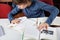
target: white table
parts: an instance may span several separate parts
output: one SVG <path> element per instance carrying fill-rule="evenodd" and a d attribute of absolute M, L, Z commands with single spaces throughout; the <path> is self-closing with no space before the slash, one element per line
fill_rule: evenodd
<path fill-rule="evenodd" d="M 15 31 L 7 28 L 8 27 L 6 26 L 10 24 L 8 19 L 0 19 L 0 26 L 1 24 L 4 28 L 6 35 L 1 37 L 0 36 L 0 40 L 20 40 L 20 32 Z M 52 24 L 54 25 L 58 24 L 56 25 L 60 25 L 60 18 L 58 17 L 57 17 Z M 59 34 L 60 36 L 59 32 L 60 34 L 60 28 L 57 28 L 58 38 L 58 40 L 60 40 L 59 36 L 60 38 Z M 45 18 L 40 18 L 44 20 L 43 21 L 47 19 Z"/>

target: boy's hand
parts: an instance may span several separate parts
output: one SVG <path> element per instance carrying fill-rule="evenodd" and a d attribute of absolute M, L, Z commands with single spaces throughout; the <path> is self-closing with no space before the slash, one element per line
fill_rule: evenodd
<path fill-rule="evenodd" d="M 47 30 L 49 26 L 49 24 L 45 23 L 43 23 L 39 25 L 38 28 L 40 30 L 45 28 Z"/>
<path fill-rule="evenodd" d="M 20 20 L 19 19 L 15 19 L 11 21 L 11 23 L 15 24 L 18 23 L 16 24 L 20 23 Z"/>

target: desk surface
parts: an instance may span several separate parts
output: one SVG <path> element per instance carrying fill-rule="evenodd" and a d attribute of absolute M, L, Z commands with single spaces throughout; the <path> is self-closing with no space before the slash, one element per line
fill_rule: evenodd
<path fill-rule="evenodd" d="M 5 40 L 6 39 L 6 40 L 17 40 L 17 39 L 20 40 L 20 33 L 19 32 L 17 33 L 16 31 L 10 29 L 7 29 L 5 26 L 9 25 L 9 20 L 8 19 L 0 19 L 0 25 L 3 25 L 5 27 L 4 29 L 5 29 L 7 35 L 4 36 L 2 38 L 0 38 L 1 40 Z M 54 21 L 52 24 L 59 24 L 60 25 L 60 22 L 59 21 L 60 21 L 60 18 L 58 17 Z M 45 16 L 44 18 L 41 18 L 42 20 L 39 21 L 43 21 L 43 20 L 46 20 Z M 32 27 L 30 27 L 28 30 L 31 29 L 30 31 L 32 30 Z M 33 30 L 34 32 L 35 30 Z M 31 23 L 30 26 L 31 26 Z M 59 30 L 60 30 L 60 27 Z M 35 19 L 34 19 L 35 20 Z M 57 22 L 56 21 L 57 21 Z M 59 32 L 59 31 L 58 31 Z M 37 33 L 37 32 L 36 32 Z M 34 33 L 33 33 L 34 34 Z M 60 34 L 59 34 L 60 35 Z M 35 36 L 35 35 L 34 35 Z M 16 37 L 17 36 L 17 37 Z M 60 36 L 59 36 L 60 37 Z"/>

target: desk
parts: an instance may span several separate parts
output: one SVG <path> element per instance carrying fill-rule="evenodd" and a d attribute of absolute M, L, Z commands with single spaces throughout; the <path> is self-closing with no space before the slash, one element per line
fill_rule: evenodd
<path fill-rule="evenodd" d="M 1 37 L 0 36 L 0 40 L 20 40 L 20 32 L 15 31 L 7 28 L 7 24 L 8 26 L 10 24 L 8 19 L 0 19 L 0 25 L 2 25 L 3 26 L 6 33 L 6 35 Z M 57 17 L 52 24 L 57 25 L 55 24 L 60 25 L 60 21 L 59 23 L 60 19 L 59 17 Z M 57 28 L 57 34 L 58 32 L 57 36 L 58 34 L 58 39 L 60 40 L 59 36 L 60 38 L 59 34 L 60 36 L 60 28 Z M 45 16 L 42 21 L 47 19 L 45 18 Z M 57 21 L 57 22 L 56 23 L 56 21 Z"/>

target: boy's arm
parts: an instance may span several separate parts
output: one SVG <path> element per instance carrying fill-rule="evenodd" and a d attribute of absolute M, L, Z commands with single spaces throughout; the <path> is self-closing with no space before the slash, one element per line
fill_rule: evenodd
<path fill-rule="evenodd" d="M 12 7 L 15 8 L 17 6 L 13 3 L 12 2 Z"/>
<path fill-rule="evenodd" d="M 8 15 L 8 20 L 9 18 L 10 22 L 14 19 L 13 15 L 15 15 L 20 9 L 16 6 Z"/>
<path fill-rule="evenodd" d="M 56 7 L 46 4 L 42 2 L 38 2 L 41 3 L 39 5 L 41 9 L 49 12 L 50 14 L 50 15 L 46 21 L 47 24 L 48 22 L 49 26 L 58 14 L 59 12 L 59 11 Z"/>

